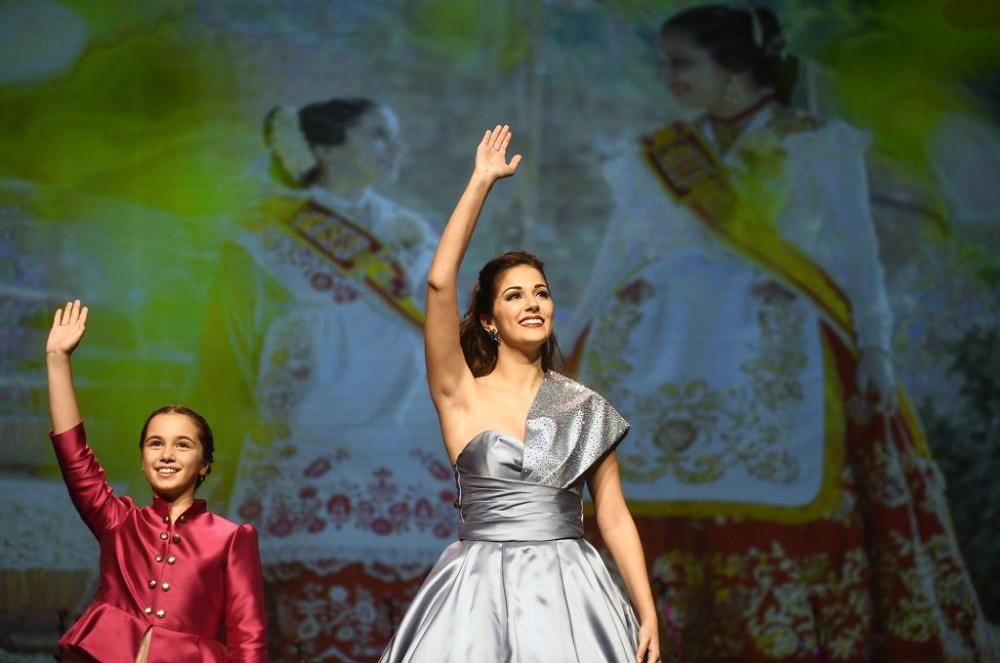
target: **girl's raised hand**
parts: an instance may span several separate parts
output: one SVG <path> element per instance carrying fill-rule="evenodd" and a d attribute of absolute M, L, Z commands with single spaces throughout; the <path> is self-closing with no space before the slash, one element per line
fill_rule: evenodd
<path fill-rule="evenodd" d="M 66 304 L 63 308 L 56 310 L 52 327 L 46 345 L 46 353 L 51 354 L 61 354 L 70 355 L 78 345 L 84 334 L 88 311 L 86 306 L 81 307 L 80 299 Z"/>
<path fill-rule="evenodd" d="M 517 153 L 507 163 L 506 152 L 512 136 L 508 125 L 498 125 L 492 130 L 487 130 L 477 148 L 474 173 L 487 179 L 491 183 L 497 180 L 508 177 L 514 174 L 522 157 Z"/>

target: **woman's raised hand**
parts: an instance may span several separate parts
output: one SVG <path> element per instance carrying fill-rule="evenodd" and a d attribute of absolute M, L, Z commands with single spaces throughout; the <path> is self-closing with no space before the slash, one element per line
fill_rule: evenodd
<path fill-rule="evenodd" d="M 64 307 L 56 310 L 52 327 L 46 345 L 46 354 L 61 354 L 70 355 L 78 345 L 84 334 L 88 311 L 86 306 L 81 307 L 80 299 L 67 303 Z"/>
<path fill-rule="evenodd" d="M 481 176 L 491 183 L 514 174 L 521 159 L 521 154 L 515 154 L 508 163 L 506 156 L 506 151 L 512 136 L 508 125 L 498 125 L 492 130 L 487 130 L 477 148 L 475 163 L 474 176 Z"/>

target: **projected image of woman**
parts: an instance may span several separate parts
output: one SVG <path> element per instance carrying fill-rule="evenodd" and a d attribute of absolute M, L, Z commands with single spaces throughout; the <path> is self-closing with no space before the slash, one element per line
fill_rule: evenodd
<path fill-rule="evenodd" d="M 506 158 L 510 128 L 498 126 L 485 134 L 477 148 L 473 174 L 445 229 L 429 273 L 425 341 L 430 392 L 438 412 L 445 449 L 455 468 L 461 514 L 459 539 L 444 551 L 411 605 L 380 661 L 439 663 L 477 661 L 604 661 L 650 663 L 659 660 L 656 615 L 640 542 L 621 492 L 616 451 L 629 425 L 600 395 L 550 369 L 559 355 L 553 332 L 553 297 L 540 260 L 526 251 L 505 252 L 482 267 L 464 318 L 459 320 L 457 276 L 486 197 L 497 180 L 513 175 L 522 157 Z M 593 496 L 597 523 L 621 572 L 639 619 L 613 582 L 599 555 L 583 537 L 582 490 L 586 482 Z"/>
<path fill-rule="evenodd" d="M 364 659 L 367 646 L 381 646 L 392 629 L 390 603 L 404 601 L 455 529 L 450 469 L 426 452 L 426 441 L 438 436 L 436 419 L 425 389 L 421 333 L 426 276 L 437 237 L 421 216 L 380 193 L 396 181 L 406 151 L 398 120 L 390 108 L 362 98 L 338 98 L 297 107 L 278 107 L 266 114 L 263 134 L 271 152 L 272 174 L 283 186 L 254 207 L 240 236 L 224 248 L 205 335 L 199 388 L 217 411 L 212 418 L 235 428 L 230 435 L 245 442 L 230 500 L 230 512 L 259 526 L 264 567 L 290 562 L 267 588 L 279 607 L 276 639 L 308 656 L 330 648 L 351 659 Z"/>
<path fill-rule="evenodd" d="M 865 158 L 869 137 L 844 123 L 797 111 L 787 105 L 797 69 L 773 12 L 765 9 L 709 5 L 681 12 L 664 22 L 658 39 L 666 84 L 677 101 L 699 112 L 695 121 L 669 124 L 637 140 L 604 168 L 617 205 L 578 315 L 587 322 L 578 376 L 618 404 L 636 429 L 637 441 L 620 458 L 627 496 L 638 508 L 640 532 L 653 558 L 654 581 L 674 609 L 690 659 L 779 660 L 822 654 L 832 660 L 904 659 L 970 655 L 981 648 L 981 615 L 949 525 L 942 489 L 918 426 L 893 377 L 890 336 L 892 322 L 869 208 Z"/>

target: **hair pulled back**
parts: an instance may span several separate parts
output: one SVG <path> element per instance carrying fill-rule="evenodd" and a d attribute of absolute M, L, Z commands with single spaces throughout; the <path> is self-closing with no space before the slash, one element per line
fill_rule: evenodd
<path fill-rule="evenodd" d="M 482 317 L 493 318 L 493 303 L 496 297 L 498 284 L 503 273 L 516 266 L 528 265 L 538 270 L 547 282 L 542 261 L 532 253 L 520 250 L 505 253 L 492 259 L 483 266 L 479 273 L 477 282 L 473 288 L 468 308 L 460 324 L 460 342 L 466 362 L 474 376 L 478 377 L 489 374 L 495 368 L 498 355 L 498 346 L 487 334 L 481 322 Z M 561 362 L 561 355 L 554 333 L 543 344 L 541 355 L 542 368 L 546 371 L 556 367 L 557 362 Z"/>
<path fill-rule="evenodd" d="M 308 104 L 298 109 L 286 106 L 277 106 L 271 109 L 265 117 L 263 128 L 265 142 L 271 150 L 273 163 L 287 182 L 294 185 L 309 184 L 315 179 L 319 166 L 312 148 L 320 145 L 335 146 L 343 144 L 346 140 L 348 130 L 358 122 L 362 116 L 377 106 L 374 102 L 366 98 L 353 97 L 349 98 L 336 98 L 325 101 Z"/>
<path fill-rule="evenodd" d="M 211 471 L 214 460 L 214 437 L 211 429 L 206 419 L 201 415 L 187 406 L 176 404 L 171 404 L 156 409 L 148 416 L 143 425 L 139 439 L 139 447 L 142 451 L 149 425 L 153 418 L 162 414 L 179 414 L 188 417 L 195 426 L 203 449 L 203 461 L 208 464 L 208 470 L 205 474 L 198 477 L 196 487 L 200 485 Z"/>
<path fill-rule="evenodd" d="M 788 103 L 798 77 L 798 60 L 785 52 L 785 41 L 779 21 L 771 9 L 749 5 L 745 8 L 720 5 L 708 5 L 682 11 L 672 16 L 661 25 L 660 38 L 669 38 L 669 34 L 681 34 L 693 40 L 698 46 L 707 50 L 714 61 L 725 70 L 734 73 L 749 73 L 758 86 L 771 88 L 781 103 Z"/>

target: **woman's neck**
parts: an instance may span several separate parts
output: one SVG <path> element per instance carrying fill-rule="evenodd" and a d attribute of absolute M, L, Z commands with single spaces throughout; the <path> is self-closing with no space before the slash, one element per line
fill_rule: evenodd
<path fill-rule="evenodd" d="M 533 390 L 541 379 L 544 373 L 540 350 L 535 357 L 530 357 L 512 348 L 501 346 L 496 365 L 493 371 L 487 375 L 488 381 L 498 385 L 505 385 L 513 389 L 524 389 Z"/>
<path fill-rule="evenodd" d="M 772 93 L 768 90 L 753 89 L 754 97 L 749 94 L 744 96 L 736 95 L 732 103 L 727 106 L 721 106 L 715 110 L 709 110 L 707 117 L 712 129 L 712 134 L 717 147 L 722 154 L 727 154 L 744 132 L 750 122 L 758 113 L 771 104 L 774 98 Z"/>
<path fill-rule="evenodd" d="M 715 103 L 706 108 L 708 115 L 714 122 L 729 123 L 738 123 L 750 117 L 763 108 L 775 97 L 771 89 L 758 87 L 749 81 L 738 79 L 729 90 L 718 98 Z"/>
<path fill-rule="evenodd" d="M 368 178 L 358 173 L 356 169 L 344 164 L 344 167 L 323 165 L 313 184 L 339 197 L 352 202 L 356 202 L 362 198 L 369 186 Z"/>

